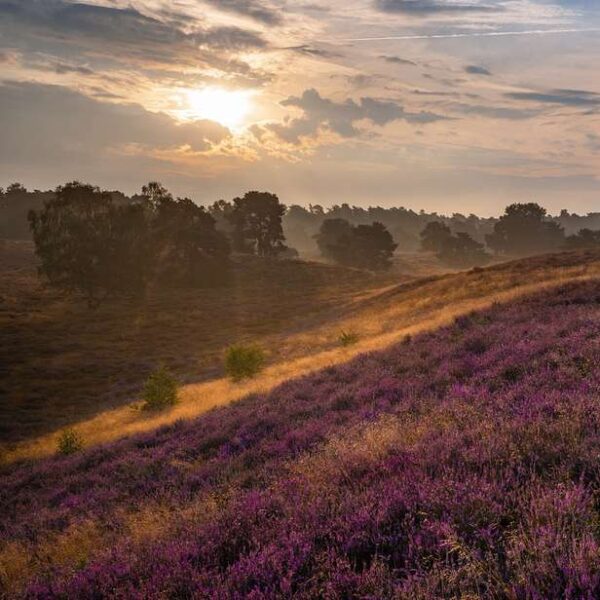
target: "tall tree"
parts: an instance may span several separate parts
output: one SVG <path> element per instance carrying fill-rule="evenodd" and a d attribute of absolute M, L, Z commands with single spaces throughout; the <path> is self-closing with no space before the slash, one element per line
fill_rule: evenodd
<path fill-rule="evenodd" d="M 444 247 L 452 236 L 450 228 L 443 223 L 436 221 L 430 221 L 425 227 L 420 234 L 422 250 L 437 253 L 442 252 Z"/>
<path fill-rule="evenodd" d="M 145 283 L 148 270 L 149 249 L 147 242 L 145 212 L 138 206 L 114 206 L 110 194 L 90 185 L 73 182 L 57 188 L 53 199 L 46 202 L 42 210 L 29 212 L 29 220 L 38 256 L 41 260 L 40 273 L 48 278 L 51 284 L 66 290 L 80 292 L 85 295 L 90 305 L 96 304 L 104 297 L 117 292 L 140 293 Z"/>
<path fill-rule="evenodd" d="M 375 270 L 382 270 L 388 268 L 391 264 L 391 259 L 397 246 L 389 232 L 383 224 L 376 222 L 370 225 L 359 225 L 354 227 L 345 219 L 337 218 L 325 220 L 315 238 L 323 256 L 342 265 Z"/>
<path fill-rule="evenodd" d="M 215 220 L 204 207 L 200 207 L 188 198 L 176 199 L 163 198 L 159 203 L 154 219 L 155 243 L 160 252 L 159 266 L 162 278 L 173 283 L 192 284 L 205 284 L 214 282 L 219 276 L 224 274 L 230 249 L 225 234 L 216 229 Z"/>
<path fill-rule="evenodd" d="M 234 228 L 233 235 L 233 243 L 235 251 L 247 253 L 254 253 L 262 257 L 275 256 L 286 248 L 282 225 L 282 218 L 286 211 L 286 207 L 280 202 L 278 197 L 274 194 L 266 192 L 250 191 L 241 198 L 235 198 L 233 202 L 233 209 L 228 217 Z"/>
<path fill-rule="evenodd" d="M 325 219 L 322 223 L 319 231 L 314 237 L 322 256 L 327 259 L 342 264 L 349 261 L 349 255 L 353 230 L 352 226 L 347 220 L 340 218 L 335 218 L 331 219 Z"/>
<path fill-rule="evenodd" d="M 493 233 L 486 236 L 486 244 L 497 253 L 522 256 L 552 251 L 561 247 L 564 242 L 564 229 L 555 222 L 548 220 L 546 210 L 534 202 L 525 204 L 513 204 L 507 207 L 504 214 L 495 225 Z"/>

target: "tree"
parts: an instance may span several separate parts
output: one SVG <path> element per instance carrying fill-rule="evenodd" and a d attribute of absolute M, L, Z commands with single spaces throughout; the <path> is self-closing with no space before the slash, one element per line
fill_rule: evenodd
<path fill-rule="evenodd" d="M 583 249 L 600 248 L 600 230 L 593 230 L 585 228 L 587 229 L 581 229 L 577 234 L 566 237 L 565 246 L 568 249 Z"/>
<path fill-rule="evenodd" d="M 391 259 L 397 246 L 389 232 L 383 224 L 375 222 L 371 225 L 359 225 L 354 227 L 344 219 L 328 219 L 323 222 L 319 232 L 315 238 L 323 256 L 341 265 L 376 270 L 382 270 L 388 268 L 391 264 Z"/>
<path fill-rule="evenodd" d="M 349 262 L 349 256 L 352 233 L 352 225 L 347 220 L 338 218 L 324 220 L 319 231 L 314 237 L 321 254 L 325 258 L 341 264 Z"/>
<path fill-rule="evenodd" d="M 452 235 L 450 228 L 446 225 L 437 221 L 430 221 L 424 228 L 420 235 L 421 241 L 421 248 L 425 251 L 440 253 L 444 247 L 448 242 Z"/>
<path fill-rule="evenodd" d="M 460 231 L 456 235 L 446 238 L 441 249 L 437 254 L 438 258 L 444 263 L 449 266 L 460 268 L 465 267 L 481 266 L 488 263 L 490 259 L 490 255 L 485 252 L 484 245 L 476 241 L 468 234 Z"/>
<path fill-rule="evenodd" d="M 507 207 L 505 213 L 495 225 L 493 233 L 486 236 L 486 244 L 497 253 L 517 255 L 528 255 L 555 250 L 562 246 L 564 239 L 564 229 L 556 223 L 546 218 L 546 210 L 537 204 L 533 203 L 513 204 Z"/>
<path fill-rule="evenodd" d="M 156 210 L 161 203 L 173 200 L 172 194 L 159 182 L 154 181 L 147 184 L 142 187 L 141 195 L 150 206 L 152 209 Z"/>
<path fill-rule="evenodd" d="M 359 225 L 353 229 L 353 236 L 352 234 L 353 259 L 354 265 L 364 268 L 376 270 L 383 270 L 391 267 L 391 259 L 397 246 L 389 232 L 383 224 L 375 221 L 372 225 Z"/>
<path fill-rule="evenodd" d="M 204 207 L 200 207 L 188 198 L 174 200 L 163 196 L 158 203 L 153 222 L 153 239 L 159 254 L 159 264 L 161 278 L 172 283 L 197 284 L 209 283 L 223 275 L 223 267 L 227 265 L 230 249 L 226 236 L 215 228 L 215 220 Z"/>
<path fill-rule="evenodd" d="M 285 249 L 285 239 L 282 227 L 282 218 L 285 213 L 286 209 L 274 193 L 252 191 L 245 194 L 243 198 L 235 198 L 233 202 L 233 208 L 228 217 L 233 226 L 232 242 L 235 250 L 244 253 L 254 253 L 261 257 L 275 256 Z"/>
<path fill-rule="evenodd" d="M 68 291 L 76 291 L 84 294 L 90 305 L 96 304 L 104 297 L 116 292 L 140 293 L 146 281 L 149 250 L 147 245 L 146 221 L 143 209 L 133 206 L 115 206 L 108 193 L 90 185 L 73 182 L 57 188 L 54 199 L 47 201 L 41 211 L 30 211 L 29 219 L 37 254 L 41 260 L 40 273 L 48 278 L 51 284 Z"/>

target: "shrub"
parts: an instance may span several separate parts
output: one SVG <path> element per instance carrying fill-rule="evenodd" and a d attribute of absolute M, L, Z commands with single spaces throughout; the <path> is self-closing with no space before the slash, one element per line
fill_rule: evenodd
<path fill-rule="evenodd" d="M 58 442 L 58 452 L 64 456 L 71 455 L 79 451 L 83 448 L 83 438 L 74 429 L 67 429 L 61 433 Z"/>
<path fill-rule="evenodd" d="M 174 377 L 171 373 L 165 366 L 161 366 L 149 376 L 144 386 L 143 397 L 144 402 L 143 407 L 144 410 L 162 410 L 177 403 L 177 383 Z"/>
<path fill-rule="evenodd" d="M 228 348 L 225 359 L 225 368 L 227 375 L 231 377 L 234 381 L 239 381 L 245 378 L 249 378 L 253 377 L 262 369 L 264 362 L 264 353 L 259 347 L 255 346 L 234 345 Z"/>
<path fill-rule="evenodd" d="M 359 339 L 358 333 L 351 331 L 342 331 L 338 339 L 340 343 L 343 347 L 347 347 L 353 345 L 357 343 Z"/>

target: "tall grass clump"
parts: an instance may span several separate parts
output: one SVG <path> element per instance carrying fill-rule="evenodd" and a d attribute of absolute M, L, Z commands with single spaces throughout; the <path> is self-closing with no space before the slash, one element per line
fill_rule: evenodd
<path fill-rule="evenodd" d="M 265 359 L 264 353 L 260 347 L 253 345 L 246 346 L 242 345 L 235 345 L 228 348 L 225 358 L 225 370 L 228 376 L 235 381 L 239 381 L 246 378 L 251 378 L 257 375 L 263 367 Z"/>
<path fill-rule="evenodd" d="M 176 404 L 177 402 L 177 382 L 173 375 L 165 366 L 161 366 L 148 377 L 145 384 L 143 392 L 143 397 L 144 403 L 142 407 L 144 410 L 153 411 L 163 410 Z"/>
<path fill-rule="evenodd" d="M 353 331 L 342 331 L 338 338 L 339 343 L 344 347 L 348 347 L 357 343 L 359 339 L 359 335 Z"/>
<path fill-rule="evenodd" d="M 74 454 L 80 451 L 83 447 L 83 440 L 82 436 L 72 429 L 67 429 L 60 434 L 57 445 L 58 453 L 65 456 Z"/>

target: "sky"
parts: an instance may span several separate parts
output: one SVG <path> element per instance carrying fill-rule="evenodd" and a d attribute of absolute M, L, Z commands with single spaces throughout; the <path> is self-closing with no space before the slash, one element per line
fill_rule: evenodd
<path fill-rule="evenodd" d="M 600 0 L 179 0 L 0 0 L 0 187 L 19 180 L 29 188 L 47 189 L 75 179 L 134 194 L 149 180 L 159 180 L 177 195 L 190 197 L 202 204 L 235 197 L 251 189 L 275 191 L 286 204 L 403 206 L 443 213 L 498 215 L 509 202 L 537 201 L 554 213 L 564 208 L 581 213 L 600 210 Z"/>

